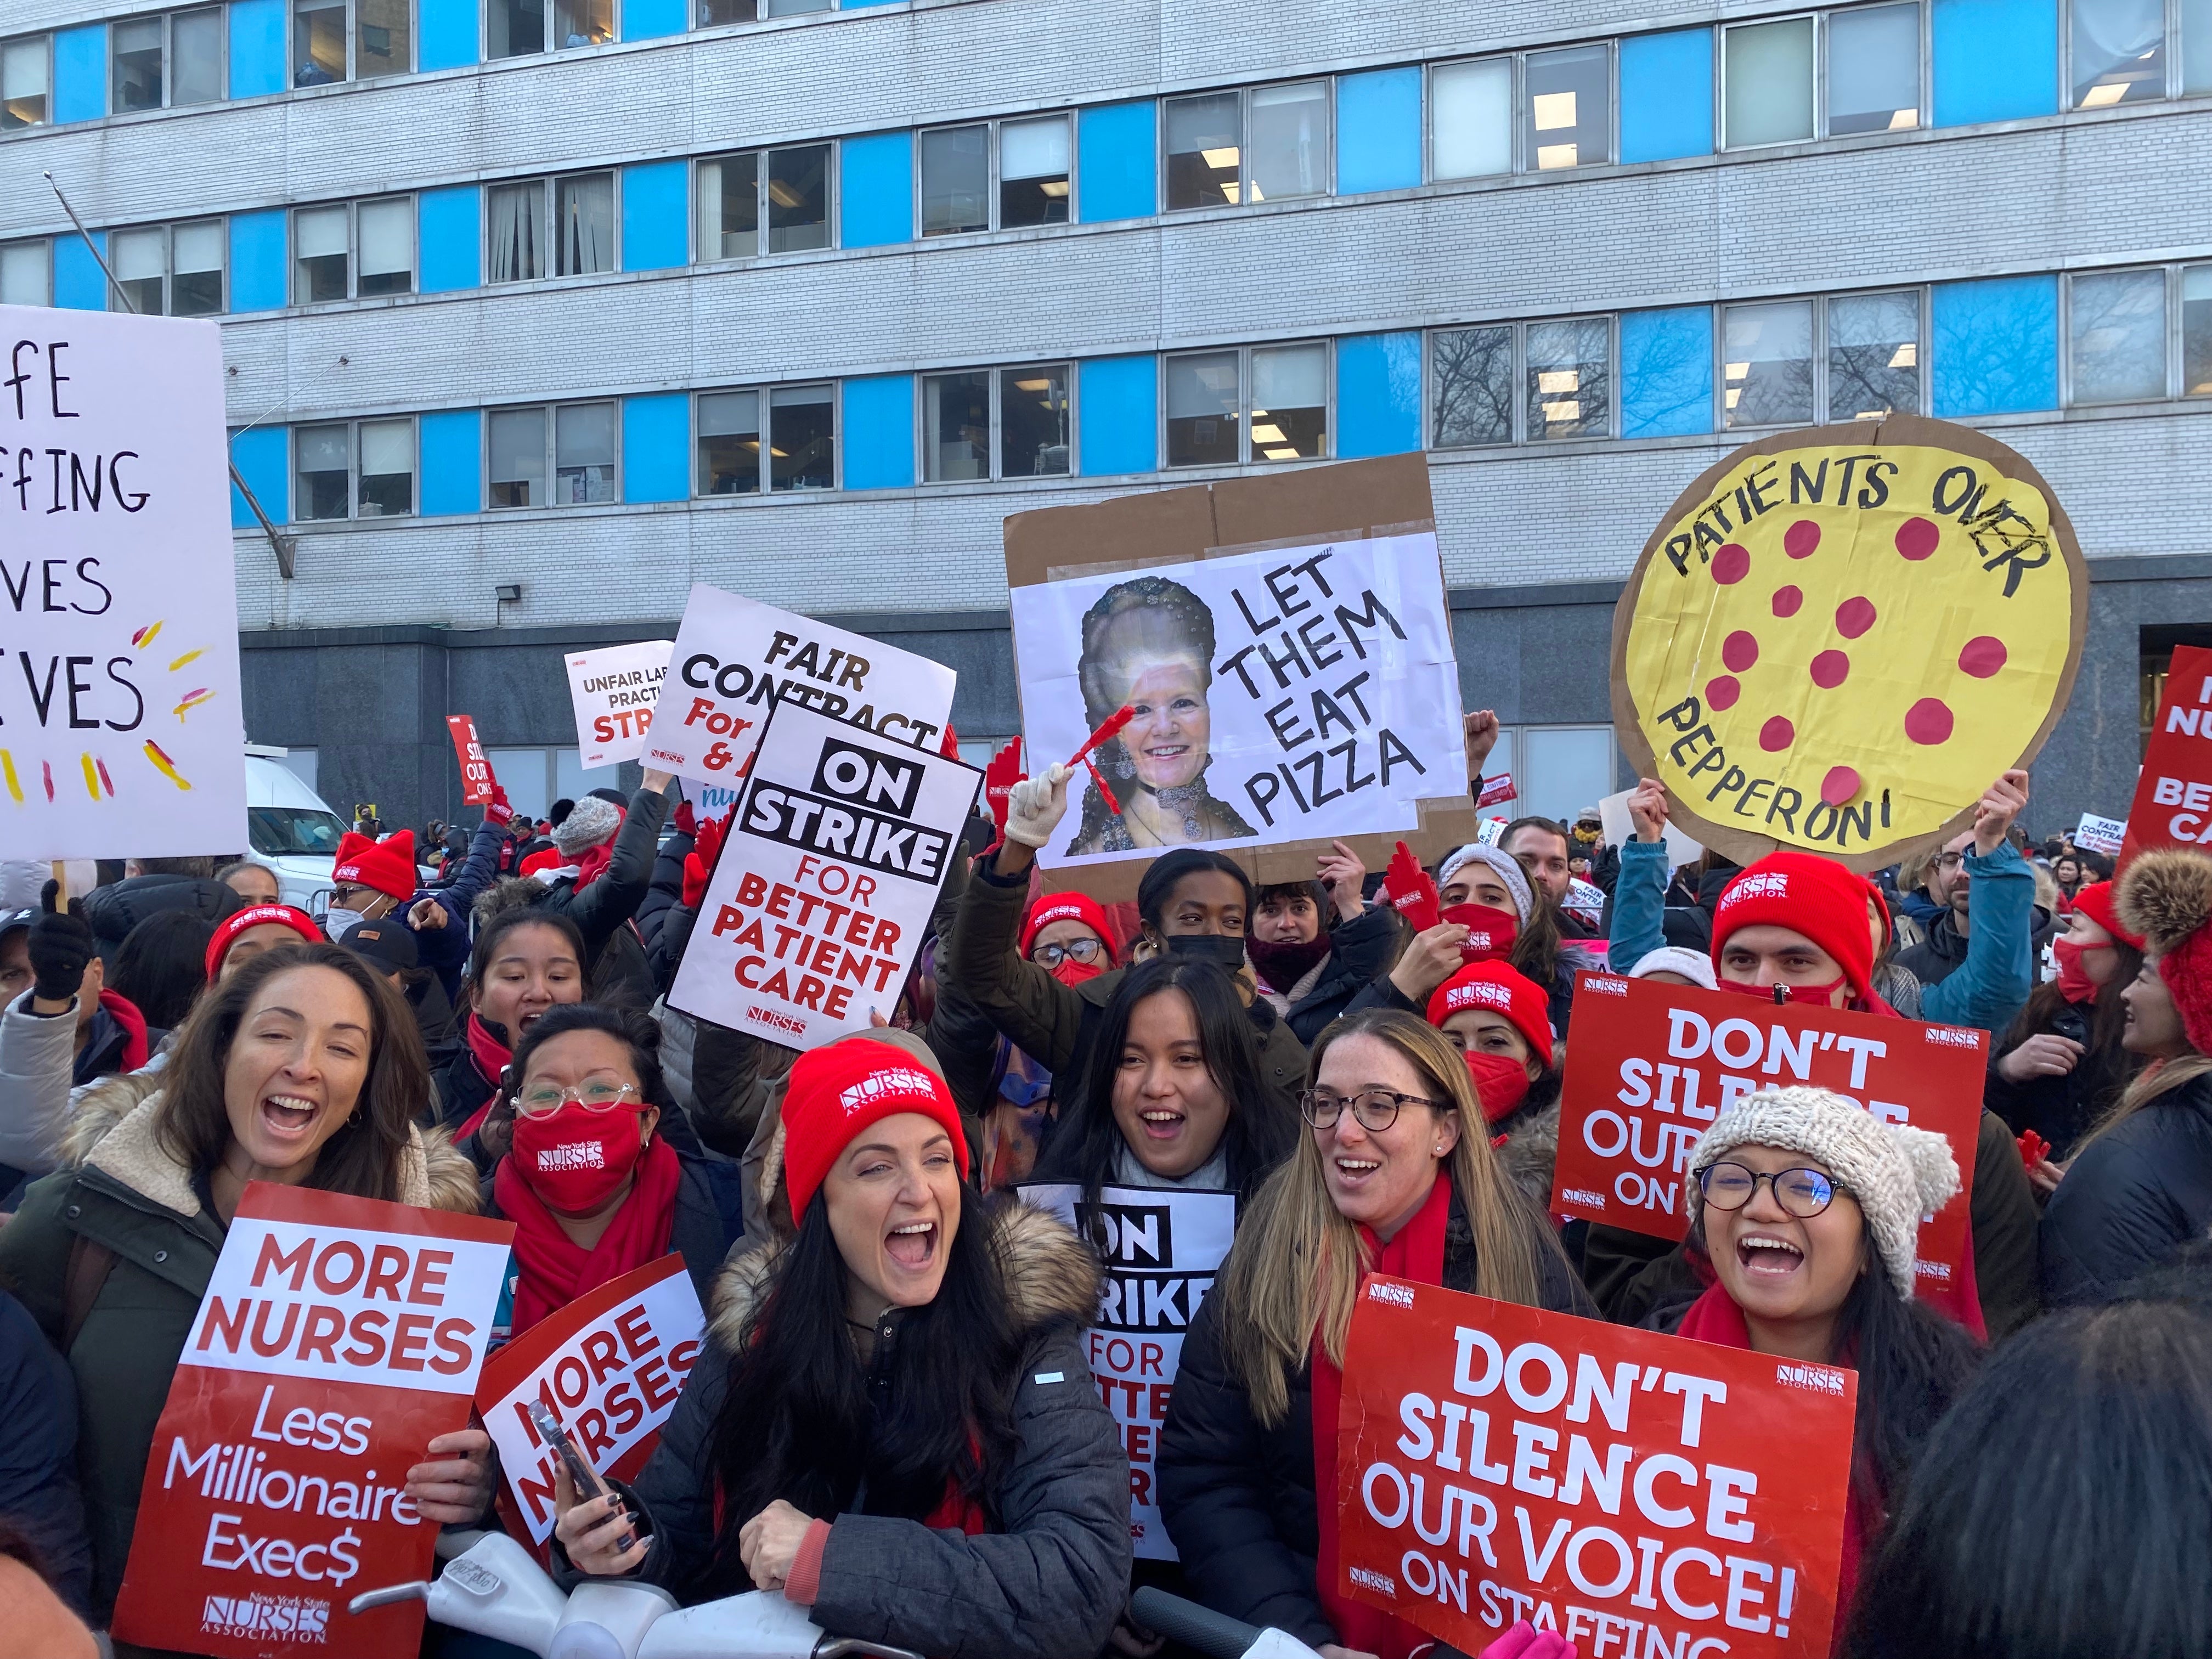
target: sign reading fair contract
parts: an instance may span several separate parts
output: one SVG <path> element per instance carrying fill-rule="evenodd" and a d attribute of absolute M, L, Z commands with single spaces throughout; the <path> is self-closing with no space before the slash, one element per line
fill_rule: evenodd
<path fill-rule="evenodd" d="M 785 698 L 775 702 L 688 946 L 668 995 L 671 1005 L 687 1013 L 795 1048 L 808 1048 L 867 1026 L 872 1008 L 889 1017 L 926 932 L 931 909 L 982 776 L 978 769 L 932 750 L 911 748 Z"/>
<path fill-rule="evenodd" d="M 1916 1278 L 1923 1296 L 1942 1305 L 1961 1285 L 1988 1040 L 1984 1031 L 1637 979 L 1586 972 L 1577 977 L 1576 1008 L 1605 1011 L 1567 1049 L 1553 1211 L 1671 1240 L 1687 1233 L 1683 1188 L 1692 1150 L 1720 1111 L 1754 1089 L 1809 1085 L 1834 1091 L 1886 1121 L 1935 1131 L 1947 1137 L 1959 1167 L 1962 1190 L 1919 1230 Z"/>
<path fill-rule="evenodd" d="M 1098 1248 L 1107 1267 L 1098 1318 L 1085 1335 L 1085 1348 L 1092 1376 L 1121 1431 L 1131 1469 L 1130 1532 L 1135 1555 L 1172 1561 L 1179 1558 L 1160 1516 L 1157 1476 L 1158 1439 L 1176 1380 L 1183 1340 L 1233 1240 L 1237 1200 L 1233 1193 L 1102 1187 L 1096 1207 L 1084 1202 L 1079 1185 L 1038 1184 L 1021 1188 L 1025 1201 L 1055 1216 Z"/>
<path fill-rule="evenodd" d="M 2173 653 L 2127 821 L 2119 860 L 2122 868 L 2145 848 L 2212 846 L 2212 648 L 2178 645 Z"/>
<path fill-rule="evenodd" d="M 568 653 L 564 658 L 576 722 L 580 765 L 587 769 L 636 759 L 642 752 L 674 642 L 664 640 Z"/>
<path fill-rule="evenodd" d="M 466 1427 L 514 1230 L 511 1224 L 258 1182 L 248 1185 L 230 1227 L 156 1428 L 112 1629 L 118 1639 L 155 1649 L 248 1659 L 310 1653 L 365 1659 L 416 1650 L 424 1620 L 422 1602 L 406 1602 L 349 1617 L 343 1605 L 362 1589 L 429 1577 L 438 1525 L 422 1517 L 404 1492 L 405 1474 L 434 1437 Z"/>
<path fill-rule="evenodd" d="M 665 688 L 670 708 L 653 727 L 641 755 L 647 766 L 714 782 L 743 777 L 773 706 L 785 701 L 867 729 L 893 744 L 934 751 L 939 748 L 951 712 L 957 676 L 942 664 L 701 582 L 693 586 L 673 649 Z"/>
<path fill-rule="evenodd" d="M 1347 1337 L 1339 1432 L 1339 1559 L 1320 1564 L 1339 1594 L 1389 1612 L 1468 1654 L 1478 1654 L 1519 1619 L 1609 1659 L 1818 1659 L 1828 1652 L 1836 1606 L 1856 1400 L 1855 1372 L 1559 1315 L 1378 1275 L 1364 1283 Z"/>
<path fill-rule="evenodd" d="M 247 842 L 234 557 L 228 511 L 222 355 L 215 323 L 0 306 L 7 368 L 0 381 L 0 454 L 10 454 L 0 501 L 0 846 L 15 860 L 231 854 Z"/>
<path fill-rule="evenodd" d="M 493 801 L 497 785 L 491 764 L 477 732 L 471 715 L 458 714 L 446 717 L 462 777 L 464 805 L 483 805 Z"/>

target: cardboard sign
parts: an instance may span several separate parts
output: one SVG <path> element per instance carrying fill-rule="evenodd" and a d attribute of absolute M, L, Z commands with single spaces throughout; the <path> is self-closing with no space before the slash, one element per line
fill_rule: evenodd
<path fill-rule="evenodd" d="M 715 782 L 744 777 L 772 707 L 784 700 L 867 729 L 894 743 L 936 752 L 950 717 L 957 677 L 950 668 L 914 653 L 700 582 L 692 587 L 670 661 L 672 713 L 650 735 L 641 757 L 648 766 Z"/>
<path fill-rule="evenodd" d="M 0 407 L 0 455 L 10 454 L 0 506 L 0 848 L 21 860 L 238 854 L 248 845 L 234 560 L 258 555 L 234 551 L 226 501 L 225 399 L 221 336 L 213 322 L 0 306 L 9 369 Z"/>
<path fill-rule="evenodd" d="M 1577 977 L 1576 1011 L 1604 1010 L 1570 1043 L 1563 1080 L 1561 1121 L 1552 1210 L 1669 1240 L 1687 1234 L 1682 1187 L 1692 1148 L 1722 1109 L 1755 1089 L 1809 1084 L 1838 1092 L 1885 1121 L 1935 1131 L 1948 1139 L 1962 1179 L 1960 1192 L 1919 1230 L 1916 1279 L 1924 1297 L 1943 1303 L 1960 1284 L 1988 1045 L 1987 1032 L 1654 981 L 1586 971 Z"/>
<path fill-rule="evenodd" d="M 464 805 L 480 805 L 492 802 L 497 785 L 491 765 L 477 733 L 471 715 L 458 714 L 446 717 L 462 777 Z"/>
<path fill-rule="evenodd" d="M 506 1486 L 503 1500 L 522 1534 L 542 1549 L 553 1533 L 554 1457 L 538 1435 L 526 1407 L 541 1401 L 560 1422 L 595 1473 L 628 1481 L 644 1468 L 703 1343 L 705 1317 L 681 1255 L 672 1254 L 600 1285 L 518 1336 L 485 1364 L 476 1393 L 477 1405 L 498 1450 Z"/>
<path fill-rule="evenodd" d="M 1054 1215 L 1095 1243 L 1103 1230 L 1106 1274 L 1098 1319 L 1085 1336 L 1092 1375 L 1121 1432 L 1131 1470 L 1130 1528 L 1133 1551 L 1140 1559 L 1179 1559 L 1159 1513 L 1156 1471 L 1158 1441 L 1177 1374 L 1182 1343 L 1234 1238 L 1237 1201 L 1234 1193 L 1102 1186 L 1097 1212 L 1082 1202 L 1082 1188 L 1073 1184 L 1040 1184 L 1020 1188 L 1024 1200 Z"/>
<path fill-rule="evenodd" d="M 2081 817 L 2073 837 L 2074 844 L 2078 848 L 2111 856 L 2118 854 L 2124 846 L 2127 827 L 2125 821 L 2111 819 L 2084 812 Z M 2212 804 L 2212 791 L 2208 791 L 2208 804 Z"/>
<path fill-rule="evenodd" d="M 438 1524 L 424 1520 L 404 1494 L 405 1474 L 435 1436 L 466 1427 L 499 1297 L 513 1224 L 258 1182 L 245 1189 L 157 1425 L 112 1630 L 123 1642 L 233 1659 L 271 1659 L 307 1652 L 360 1659 L 415 1651 L 424 1620 L 419 1601 L 349 1617 L 343 1605 L 362 1589 L 429 1577 Z"/>
<path fill-rule="evenodd" d="M 1856 1373 L 1602 1323 L 1376 1275 L 1364 1282 L 1349 1329 L 1339 1431 L 1339 1560 L 1320 1564 L 1341 1595 L 1388 1611 L 1468 1654 L 1479 1654 L 1519 1619 L 1614 1659 L 1698 1655 L 1741 1659 L 1823 1659 L 1834 1621 L 1856 1403 Z"/>
<path fill-rule="evenodd" d="M 890 1013 L 919 947 L 982 774 L 931 749 L 916 750 L 806 708 L 794 698 L 778 698 L 756 752 L 738 811 L 667 999 L 679 1011 L 794 1048 L 809 1048 L 868 1025 L 871 1009 Z"/>
<path fill-rule="evenodd" d="M 564 658 L 576 722 L 580 765 L 587 770 L 638 758 L 642 752 L 674 643 L 665 640 L 568 653 Z"/>
<path fill-rule="evenodd" d="M 2118 862 L 2122 869 L 2143 848 L 2169 846 L 2212 846 L 2212 648 L 2178 645 L 2173 653 L 2130 811 Z"/>
<path fill-rule="evenodd" d="M 1616 736 L 1639 773 L 1665 784 L 1675 814 L 1700 842 L 1746 865 L 1779 845 L 1826 854 L 1868 872 L 1970 826 L 1974 805 L 1993 779 L 2035 756 L 2068 702 L 2087 626 L 2089 580 L 2069 522 L 2049 487 L 2021 457 L 1985 434 L 1949 423 L 1902 416 L 1777 434 L 1739 449 L 1696 479 L 1653 532 L 1615 609 L 1612 677 Z"/>

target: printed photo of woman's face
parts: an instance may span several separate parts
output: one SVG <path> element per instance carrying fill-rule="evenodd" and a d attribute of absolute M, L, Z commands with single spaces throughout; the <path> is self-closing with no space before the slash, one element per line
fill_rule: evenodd
<path fill-rule="evenodd" d="M 1206 671 L 1196 660 L 1172 658 L 1139 664 L 1125 697 L 1134 715 L 1120 736 L 1140 781 L 1156 792 L 1185 786 L 1197 778 L 1207 762 L 1210 720 Z"/>

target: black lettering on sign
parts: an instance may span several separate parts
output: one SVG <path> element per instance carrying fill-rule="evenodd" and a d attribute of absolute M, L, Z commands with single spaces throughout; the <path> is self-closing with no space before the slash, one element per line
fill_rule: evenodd
<path fill-rule="evenodd" d="M 895 757 L 838 737 L 825 738 L 811 781 L 812 790 L 848 801 L 870 811 L 909 818 L 925 777 L 926 767 L 909 757 Z"/>
<path fill-rule="evenodd" d="M 863 811 L 848 800 L 816 795 L 757 780 L 747 799 L 742 828 L 750 834 L 821 855 L 830 856 L 934 887 L 942 880 L 951 840 L 945 834 L 900 818 Z"/>
<path fill-rule="evenodd" d="M 1075 1206 L 1078 1234 L 1091 1241 L 1107 1264 L 1156 1268 L 1170 1267 L 1174 1261 L 1170 1207 L 1166 1206 L 1140 1206 L 1102 1201 L 1095 1204 L 1079 1201 Z"/>
<path fill-rule="evenodd" d="M 1193 1273 L 1128 1272 L 1109 1269 L 1103 1288 L 1097 1328 L 1130 1332 L 1187 1333 L 1212 1283 L 1215 1274 L 1211 1270 Z"/>

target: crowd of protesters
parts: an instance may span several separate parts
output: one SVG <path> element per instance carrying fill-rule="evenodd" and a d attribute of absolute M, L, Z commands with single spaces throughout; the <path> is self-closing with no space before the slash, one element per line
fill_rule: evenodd
<path fill-rule="evenodd" d="M 673 1250 L 708 1310 L 707 1347 L 638 1478 L 586 1502 L 561 1480 L 552 1566 L 560 1582 L 635 1576 L 690 1601 L 775 1589 L 834 1634 L 961 1659 L 1143 1659 L 1163 1644 L 1128 1609 L 1133 1574 L 1339 1659 L 1409 1659 L 1429 1638 L 1333 1587 L 1337 1411 L 1351 1309 L 1366 1270 L 1859 1373 L 1835 1650 L 1875 1659 L 2181 1659 L 2212 1646 L 2212 857 L 2152 851 L 2124 872 L 2069 842 L 2027 844 L 2027 775 L 1995 779 L 1960 835 L 1874 878 L 1807 853 L 1672 861 L 1665 793 L 1647 781 L 1629 797 L 1632 838 L 1607 845 L 1597 813 L 1516 819 L 1435 865 L 1442 921 L 1416 932 L 1341 843 L 1304 880 L 1255 885 L 1237 860 L 1191 847 L 1152 860 L 1130 905 L 1045 890 L 1036 863 L 1067 811 L 1060 768 L 1014 786 L 1003 823 L 972 820 L 913 973 L 867 1030 L 799 1054 L 665 1003 L 723 841 L 659 773 L 520 819 L 499 801 L 476 828 L 347 836 L 322 915 L 283 903 L 274 871 L 249 859 L 153 859 L 0 916 L 0 1401 L 19 1431 L 0 1471 L 0 1575 L 56 1653 L 108 1619 L 129 1552 L 155 1421 L 245 1185 L 258 1180 L 503 1218 L 516 1225 L 510 1335 Z M 1578 971 L 1613 973 L 1985 1030 L 1990 1062 L 1973 1146 L 1888 1124 L 1821 1088 L 1762 1088 L 1723 1109 L 1688 1156 L 1681 1243 L 1547 1214 Z M 1231 1193 L 1235 1240 L 1186 1340 L 1157 1455 L 1158 1499 L 1181 1565 L 1132 1564 L 1129 1462 L 1079 1341 L 1099 1304 L 1094 1244 L 1018 1196 L 1028 1182 Z M 453 1528 L 495 1525 L 491 1440 L 476 1426 L 428 1441 L 404 1479 L 421 1514 Z M 1942 1298 L 1914 1294 L 1918 1226 L 1970 1183 L 1966 1271 Z M 1478 793 L 1497 720 L 1467 718 L 1467 769 Z M 1498 1656 L 1572 1654 L 1558 1633 L 1514 1631 Z"/>

